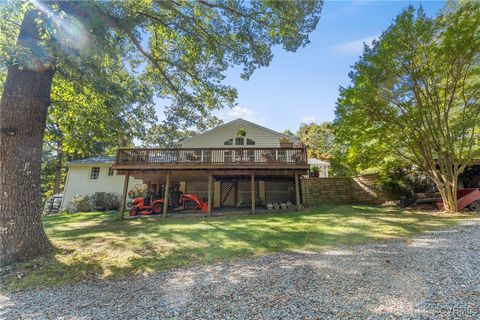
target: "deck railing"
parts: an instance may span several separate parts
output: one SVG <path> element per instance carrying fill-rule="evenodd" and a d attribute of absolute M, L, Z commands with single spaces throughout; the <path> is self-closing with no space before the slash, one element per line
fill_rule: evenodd
<path fill-rule="evenodd" d="M 116 164 L 137 164 L 150 165 L 173 164 L 190 165 L 213 164 L 263 164 L 307 164 L 307 154 L 305 148 L 193 148 L 159 149 L 153 148 L 143 149 L 135 148 L 133 149 L 118 149 L 116 160 Z"/>

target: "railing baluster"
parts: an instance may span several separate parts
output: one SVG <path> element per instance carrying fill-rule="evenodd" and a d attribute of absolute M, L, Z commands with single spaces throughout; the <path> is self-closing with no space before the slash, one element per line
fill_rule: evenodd
<path fill-rule="evenodd" d="M 234 147 L 230 148 L 200 148 L 150 149 L 145 148 L 143 149 L 117 149 L 115 163 L 118 164 L 144 164 L 148 165 L 157 164 L 169 163 L 186 164 L 198 164 L 235 163 L 243 164 L 248 163 L 269 164 L 267 163 L 296 164 L 307 164 L 307 152 L 305 148 L 241 148 Z"/>

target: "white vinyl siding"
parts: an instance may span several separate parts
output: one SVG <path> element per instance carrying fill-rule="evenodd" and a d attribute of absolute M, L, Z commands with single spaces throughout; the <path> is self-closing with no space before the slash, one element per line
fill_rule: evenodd
<path fill-rule="evenodd" d="M 65 184 L 65 188 L 63 192 L 64 196 L 61 207 L 64 208 L 66 204 L 72 200 L 75 195 L 91 195 L 97 192 L 111 192 L 119 195 L 122 193 L 125 176 L 123 175 L 114 175 L 107 178 L 105 177 L 111 164 L 99 164 L 94 166 L 99 168 L 99 178 L 93 184 L 91 179 L 90 181 L 90 176 L 92 172 L 92 165 L 77 165 L 71 164 L 68 168 L 67 176 Z M 129 191 L 135 184 L 141 184 L 142 181 L 136 180 L 132 177 L 129 178 Z"/>
<path fill-rule="evenodd" d="M 236 147 L 236 141 L 238 130 L 241 126 L 246 131 L 245 140 L 242 144 L 243 147 L 250 147 L 255 148 L 270 147 L 274 148 L 276 147 L 280 147 L 279 139 L 283 136 L 279 134 L 262 128 L 257 126 L 253 126 L 246 122 L 240 121 L 233 121 L 233 122 L 209 132 L 195 137 L 187 141 L 181 143 L 181 148 L 219 148 Z M 254 144 L 247 144 L 248 139 L 254 141 Z M 233 145 L 225 142 L 229 141 L 233 138 Z"/>

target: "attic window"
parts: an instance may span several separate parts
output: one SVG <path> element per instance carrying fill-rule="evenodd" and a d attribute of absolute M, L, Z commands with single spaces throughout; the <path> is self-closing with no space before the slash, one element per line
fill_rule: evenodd
<path fill-rule="evenodd" d="M 233 145 L 233 138 L 231 139 L 229 139 L 224 142 L 224 145 Z"/>
<path fill-rule="evenodd" d="M 246 145 L 255 145 L 255 141 L 251 139 L 248 139 L 247 137 L 246 141 Z"/>
<path fill-rule="evenodd" d="M 244 138 L 242 137 L 239 137 L 235 138 L 235 145 L 244 145 Z"/>

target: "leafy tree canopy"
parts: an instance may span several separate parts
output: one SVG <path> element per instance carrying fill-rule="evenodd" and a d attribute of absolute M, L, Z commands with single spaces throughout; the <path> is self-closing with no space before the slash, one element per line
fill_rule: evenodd
<path fill-rule="evenodd" d="M 318 124 L 312 122 L 308 124 L 302 124 L 299 129 L 299 135 L 302 142 L 308 147 L 309 151 L 309 156 L 325 160 L 330 160 L 334 154 L 335 148 L 335 136 L 334 129 L 331 122 L 325 122 Z"/>
<path fill-rule="evenodd" d="M 51 247 L 42 227 L 39 201 L 42 140 L 47 122 L 56 135 L 62 135 L 72 150 L 80 143 L 74 139 L 81 133 L 98 140 L 111 126 L 113 132 L 118 132 L 140 105 L 148 105 L 152 95 L 169 102 L 165 109 L 165 124 L 182 129 L 202 129 L 215 121 L 211 111 L 233 105 L 237 94 L 235 89 L 222 83 L 225 71 L 234 66 L 243 66 L 241 77 L 247 80 L 256 68 L 268 66 L 273 57 L 272 47 L 281 46 L 291 52 L 308 43 L 308 34 L 317 26 L 323 1 L 261 1 L 249 2 L 225 0 L 215 1 L 149 0 L 105 1 L 36 1 L 27 2 L 12 0 L 1 5 L 0 36 L 0 77 L 5 78 L 0 103 L 0 125 L 5 128 L 0 135 L 0 193 L 11 195 L 0 203 L 0 265 L 29 258 L 48 251 Z M 106 106 L 97 110 L 87 106 L 91 98 L 94 105 Z M 98 128 L 93 126 L 92 116 L 97 116 Z M 80 124 L 72 130 L 72 118 Z M 80 142 L 86 149 L 90 147 L 88 141 Z M 25 181 L 18 187 L 17 181 Z M 10 39 L 17 39 L 13 45 Z M 51 112 L 47 120 L 47 111 Z"/>
<path fill-rule="evenodd" d="M 433 18 L 427 17 L 421 8 L 417 10 L 410 6 L 399 15 L 392 24 L 371 47 L 365 46 L 363 54 L 350 73 L 352 85 L 341 89 L 336 112 L 336 123 L 339 138 L 348 146 L 347 160 L 361 168 L 368 167 L 391 156 L 402 158 L 419 167 L 433 180 L 442 196 L 447 211 L 456 211 L 456 185 L 458 175 L 472 159 L 478 157 L 480 76 L 480 2 L 450 3 L 441 14 Z"/>

